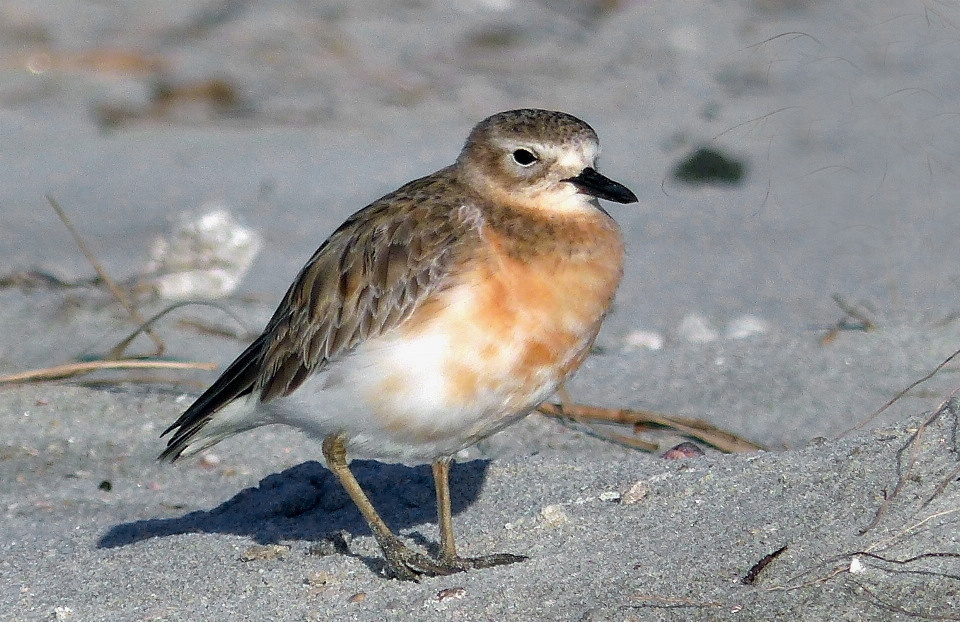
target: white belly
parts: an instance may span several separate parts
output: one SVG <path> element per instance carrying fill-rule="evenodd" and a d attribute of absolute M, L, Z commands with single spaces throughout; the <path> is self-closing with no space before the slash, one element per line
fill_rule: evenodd
<path fill-rule="evenodd" d="M 520 378 L 512 373 L 522 353 L 499 336 L 453 330 L 441 322 L 414 336 L 392 332 L 360 345 L 354 352 L 304 382 L 293 394 L 267 402 L 249 401 L 242 408 L 257 422 L 282 423 L 296 427 L 321 440 L 331 434 L 342 433 L 350 457 L 380 458 L 414 462 L 452 455 L 522 417 L 554 392 L 562 378 L 549 371 L 534 380 L 531 392 L 531 378 Z M 457 385 L 456 374 L 465 370 L 481 373 L 485 381 L 466 393 Z"/>

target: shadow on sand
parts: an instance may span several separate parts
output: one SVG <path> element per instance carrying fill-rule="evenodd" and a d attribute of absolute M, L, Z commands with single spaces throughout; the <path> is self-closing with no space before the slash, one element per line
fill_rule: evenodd
<path fill-rule="evenodd" d="M 366 523 L 333 474 L 318 462 L 309 461 L 263 479 L 257 487 L 243 490 L 229 500 L 211 510 L 191 512 L 180 517 L 143 520 L 116 525 L 105 534 L 97 545 L 101 548 L 123 547 L 147 539 L 189 533 L 222 533 L 248 536 L 258 543 L 267 544 L 293 540 L 319 540 L 344 530 L 353 535 L 370 534 Z M 351 462 L 351 469 L 381 515 L 394 531 L 436 521 L 436 504 L 432 473 L 429 465 L 413 467 L 365 460 Z M 457 514 L 477 499 L 490 461 L 478 460 L 462 464 L 452 464 L 450 480 L 453 513 Z M 431 550 L 436 546 L 415 533 L 413 538 Z"/>

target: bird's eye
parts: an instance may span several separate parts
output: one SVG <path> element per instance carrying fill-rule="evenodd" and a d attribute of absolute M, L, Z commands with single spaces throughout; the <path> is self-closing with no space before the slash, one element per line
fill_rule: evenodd
<path fill-rule="evenodd" d="M 534 164 L 538 158 L 534 153 L 526 149 L 517 149 L 512 154 L 513 160 L 519 165 L 523 167 L 528 167 Z"/>

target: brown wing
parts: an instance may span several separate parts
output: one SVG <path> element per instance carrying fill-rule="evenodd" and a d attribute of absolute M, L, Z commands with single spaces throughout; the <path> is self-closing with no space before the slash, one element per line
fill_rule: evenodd
<path fill-rule="evenodd" d="M 478 220 L 471 209 L 447 197 L 464 196 L 442 172 L 410 183 L 349 217 L 311 257 L 287 292 L 265 330 L 163 435 L 174 433 L 160 459 L 175 460 L 221 407 L 255 391 L 263 402 L 293 392 L 307 378 L 366 339 L 384 333 L 408 317 L 422 300 L 442 286 L 453 257 L 472 236 L 477 236 Z"/>
<path fill-rule="evenodd" d="M 368 338 L 382 334 L 408 317 L 423 299 L 442 285 L 452 258 L 477 224 L 464 216 L 461 205 L 444 205 L 441 197 L 450 193 L 437 193 L 445 184 L 438 180 L 427 178 L 413 183 L 349 218 L 315 254 L 297 277 L 268 326 L 264 354 L 256 387 L 263 401 L 291 393 L 309 376 Z"/>

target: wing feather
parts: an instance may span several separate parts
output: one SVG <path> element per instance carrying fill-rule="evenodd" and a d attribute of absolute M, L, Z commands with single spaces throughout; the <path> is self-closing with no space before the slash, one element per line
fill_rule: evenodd
<path fill-rule="evenodd" d="M 460 201 L 453 203 L 449 197 L 467 197 L 461 187 L 451 188 L 455 179 L 444 171 L 410 183 L 352 215 L 317 250 L 295 279 L 263 333 L 163 435 L 174 433 L 160 459 L 176 460 L 197 434 L 226 404 L 251 393 L 264 402 L 292 393 L 313 373 L 319 372 L 365 340 L 385 333 L 405 320 L 431 294 L 444 287 L 454 259 L 471 237 L 479 235 L 479 211 Z"/>
<path fill-rule="evenodd" d="M 446 205 L 443 210 L 436 210 L 440 200 L 436 195 L 425 202 L 422 193 L 431 189 L 430 184 L 402 202 L 382 200 L 349 220 L 318 250 L 291 287 L 268 329 L 269 334 L 257 387 L 263 401 L 290 394 L 308 377 L 367 339 L 385 333 L 408 317 L 418 304 L 443 284 L 453 256 L 476 224 L 462 217 L 461 205 Z"/>

